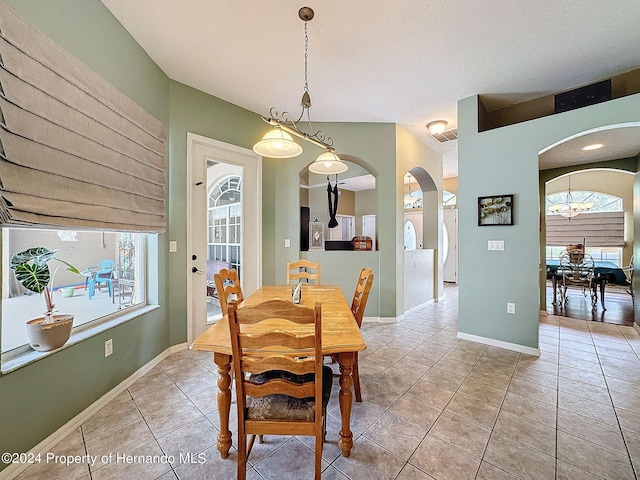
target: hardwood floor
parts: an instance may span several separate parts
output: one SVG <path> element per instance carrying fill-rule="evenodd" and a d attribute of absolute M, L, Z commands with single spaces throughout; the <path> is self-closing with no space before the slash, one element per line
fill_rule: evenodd
<path fill-rule="evenodd" d="M 605 302 L 606 310 L 603 310 L 599 300 L 596 308 L 592 310 L 589 296 L 585 298 L 578 289 L 572 289 L 568 291 L 569 299 L 562 308 L 552 305 L 553 292 L 549 282 L 546 290 L 547 298 L 547 312 L 550 314 L 584 320 L 588 320 L 627 326 L 632 326 L 634 321 L 632 298 L 629 294 L 615 287 L 606 289 L 605 294 Z"/>

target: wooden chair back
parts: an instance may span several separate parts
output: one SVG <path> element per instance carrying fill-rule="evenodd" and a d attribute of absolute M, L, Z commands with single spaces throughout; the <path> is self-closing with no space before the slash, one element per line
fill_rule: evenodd
<path fill-rule="evenodd" d="M 219 299 L 222 315 L 227 315 L 228 309 L 228 304 L 231 299 L 235 299 L 237 303 L 241 303 L 244 299 L 243 293 L 241 287 L 239 277 L 235 269 L 223 269 L 214 275 L 214 280 L 216 287 L 216 291 Z"/>
<path fill-rule="evenodd" d="M 314 309 L 294 304 L 286 300 L 275 299 L 257 305 L 238 308 L 235 301 L 230 302 L 228 310 L 232 351 L 232 362 L 235 379 L 238 417 L 238 480 L 244 479 L 246 474 L 247 450 L 246 435 L 302 435 L 315 437 L 316 449 L 315 478 L 320 480 L 323 437 L 322 369 L 323 365 L 322 345 L 321 307 L 317 302 Z M 265 404 L 273 398 L 263 398 L 280 394 L 299 399 L 313 398 L 312 413 L 305 418 L 273 418 Z M 289 380 L 290 376 L 308 375 L 301 384 Z M 257 416 L 252 401 L 256 398 L 260 398 Z M 263 377 L 258 384 L 258 376 Z"/>
<path fill-rule="evenodd" d="M 371 268 L 362 268 L 357 282 L 351 306 L 351 310 L 360 328 L 362 324 L 362 320 L 368 299 L 369 294 L 373 284 L 374 276 L 373 272 Z"/>
<path fill-rule="evenodd" d="M 321 276 L 320 269 L 320 262 L 314 262 L 304 259 L 302 259 L 295 262 L 287 262 L 287 284 L 297 284 L 302 281 L 319 285 Z"/>

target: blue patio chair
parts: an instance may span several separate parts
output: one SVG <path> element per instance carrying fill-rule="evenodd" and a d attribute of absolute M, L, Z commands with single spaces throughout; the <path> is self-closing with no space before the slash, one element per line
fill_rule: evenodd
<path fill-rule="evenodd" d="M 111 260 L 103 260 L 98 264 L 99 268 L 92 277 L 88 278 L 89 286 L 89 298 L 94 297 L 96 285 L 99 289 L 102 284 L 107 285 L 110 298 L 113 294 L 113 288 L 112 279 L 115 262 Z"/>

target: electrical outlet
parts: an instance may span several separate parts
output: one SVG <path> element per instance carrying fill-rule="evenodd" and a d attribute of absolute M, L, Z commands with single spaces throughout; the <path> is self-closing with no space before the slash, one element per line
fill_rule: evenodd
<path fill-rule="evenodd" d="M 110 339 L 106 341 L 105 340 L 104 350 L 104 354 L 105 358 L 113 354 L 113 341 L 114 340 Z"/>
<path fill-rule="evenodd" d="M 507 313 L 511 314 L 515 314 L 516 313 L 515 308 L 515 303 L 507 303 Z"/>
<path fill-rule="evenodd" d="M 290 239 L 286 238 L 284 241 L 284 244 L 285 248 L 290 248 Z"/>

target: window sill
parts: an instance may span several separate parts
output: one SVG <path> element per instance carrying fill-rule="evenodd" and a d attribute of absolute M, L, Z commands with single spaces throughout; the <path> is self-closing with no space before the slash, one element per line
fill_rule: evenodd
<path fill-rule="evenodd" d="M 53 353 L 57 352 L 76 344 L 116 326 L 120 325 L 128 321 L 148 313 L 159 308 L 159 305 L 145 305 L 140 307 L 119 315 L 113 317 L 98 323 L 88 325 L 84 328 L 80 327 L 77 331 L 72 332 L 71 337 L 64 346 L 58 349 L 47 352 L 41 352 L 35 351 L 27 347 L 25 351 L 9 356 L 2 354 L 1 374 L 6 374 L 48 356 Z"/>

